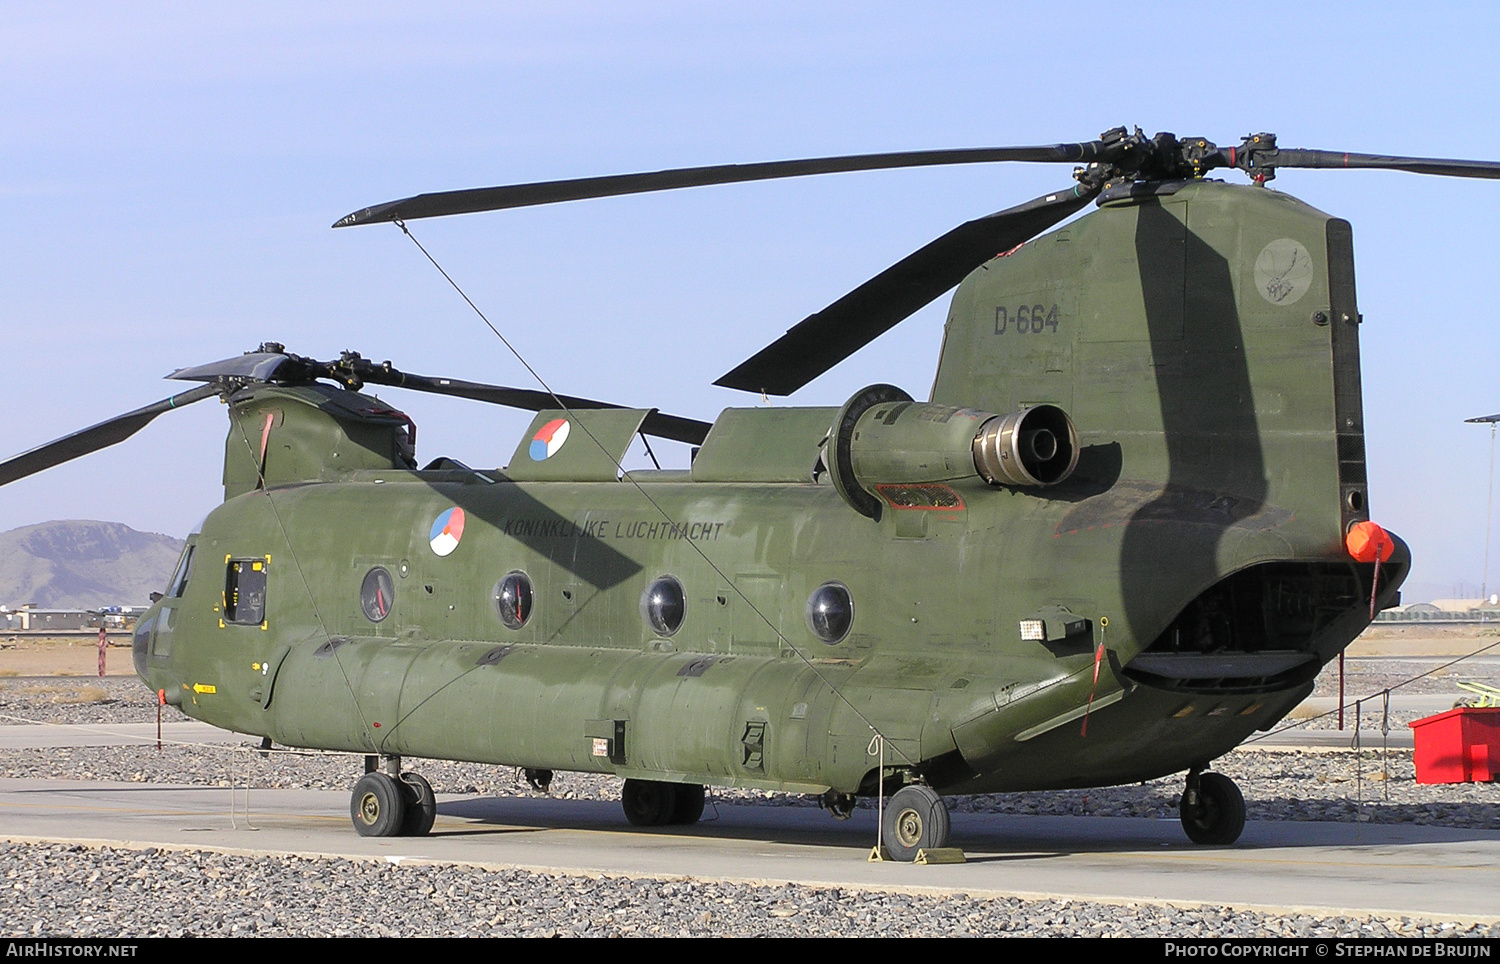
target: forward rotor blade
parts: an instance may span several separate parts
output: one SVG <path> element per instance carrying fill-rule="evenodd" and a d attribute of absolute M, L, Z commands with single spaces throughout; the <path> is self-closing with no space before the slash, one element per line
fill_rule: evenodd
<path fill-rule="evenodd" d="M 162 413 L 219 394 L 217 385 L 208 385 L 175 395 L 136 410 L 120 415 L 38 447 L 0 463 L 0 486 L 123 441 L 133 435 Z"/>
<path fill-rule="evenodd" d="M 424 218 L 701 186 L 845 172 L 943 165 L 1000 162 L 1076 163 L 1098 160 L 1108 146 L 1103 140 L 1089 142 L 1023 147 L 982 148 L 888 153 L 711 166 L 430 193 L 368 207 L 352 213 L 334 223 L 335 228 L 372 223 Z"/>
<path fill-rule="evenodd" d="M 321 378 L 336 379 L 352 385 L 369 383 L 466 398 L 533 411 L 563 406 L 572 409 L 620 408 L 624 406 L 571 396 L 553 396 L 545 392 L 405 373 L 384 364 L 376 364 L 351 352 L 337 361 L 321 362 L 279 351 L 257 351 L 202 365 L 177 370 L 167 377 L 182 380 L 218 381 L 224 379 L 243 379 L 264 382 L 279 380 L 296 383 Z M 654 412 L 642 424 L 643 433 L 693 444 L 701 444 L 711 426 L 706 422 Z"/>
<path fill-rule="evenodd" d="M 282 366 L 292 359 L 283 352 L 252 352 L 210 363 L 176 370 L 165 377 L 177 380 L 216 381 L 222 378 L 241 378 L 259 381 L 270 381 Z"/>
<path fill-rule="evenodd" d="M 1349 153 L 1304 149 L 1278 149 L 1272 163 L 1275 168 L 1317 168 L 1386 169 L 1425 174 L 1477 178 L 1500 179 L 1500 162 L 1473 160 L 1426 158 Z"/>
<path fill-rule="evenodd" d="M 971 271 L 998 255 L 1026 241 L 1084 207 L 1099 191 L 1079 185 L 966 223 L 940 237 L 793 327 L 776 341 L 715 382 L 724 387 L 784 396 L 802 387 L 956 285 Z"/>
<path fill-rule="evenodd" d="M 366 381 L 414 390 L 475 400 L 531 411 L 559 408 L 576 409 L 612 409 L 625 407 L 616 404 L 566 395 L 555 395 L 542 391 L 497 386 L 445 378 L 435 378 L 392 370 L 387 372 L 377 368 L 364 375 Z M 642 424 L 640 431 L 646 434 L 696 445 L 702 444 L 711 426 L 708 422 L 652 411 Z"/>

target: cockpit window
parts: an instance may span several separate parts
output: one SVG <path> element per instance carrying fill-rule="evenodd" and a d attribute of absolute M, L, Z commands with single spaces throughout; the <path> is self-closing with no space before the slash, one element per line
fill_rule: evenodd
<path fill-rule="evenodd" d="M 195 545 L 189 544 L 185 549 L 169 582 L 166 596 L 176 598 L 183 595 L 191 573 L 191 568 Z"/>

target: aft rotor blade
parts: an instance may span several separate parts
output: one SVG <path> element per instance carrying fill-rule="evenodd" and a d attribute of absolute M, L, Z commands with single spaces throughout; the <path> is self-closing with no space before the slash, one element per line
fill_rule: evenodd
<path fill-rule="evenodd" d="M 531 411 L 560 408 L 575 409 L 612 409 L 625 407 L 616 404 L 567 395 L 554 395 L 545 391 L 522 389 L 444 378 L 436 378 L 391 370 L 388 374 L 377 369 L 364 377 L 368 381 L 425 392 L 465 398 Z M 701 445 L 712 425 L 707 422 L 653 411 L 642 424 L 640 431 L 646 434 L 695 445 Z"/>
<path fill-rule="evenodd" d="M 1271 163 L 1275 168 L 1317 168 L 1386 169 L 1425 174 L 1477 178 L 1500 179 L 1500 162 L 1492 161 L 1427 158 L 1351 153 L 1304 149 L 1278 149 Z"/>
<path fill-rule="evenodd" d="M 1108 146 L 1103 140 L 1078 143 L 1022 147 L 980 148 L 887 153 L 710 166 L 430 193 L 364 208 L 338 220 L 333 227 L 424 218 L 702 186 L 846 172 L 944 165 L 1003 162 L 1078 163 L 1100 159 Z"/>
<path fill-rule="evenodd" d="M 214 384 L 193 389 L 110 419 L 38 447 L 0 463 L 0 486 L 123 441 L 133 435 L 162 413 L 219 394 L 219 388 Z"/>
<path fill-rule="evenodd" d="M 956 285 L 973 269 L 1026 241 L 1084 207 L 1099 191 L 1079 185 L 966 223 L 940 237 L 795 326 L 777 340 L 714 383 L 724 387 L 777 395 L 791 394 Z"/>

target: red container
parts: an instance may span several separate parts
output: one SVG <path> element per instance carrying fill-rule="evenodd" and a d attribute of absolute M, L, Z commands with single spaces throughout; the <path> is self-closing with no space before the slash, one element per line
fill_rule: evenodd
<path fill-rule="evenodd" d="M 1414 730 L 1416 779 L 1421 784 L 1492 782 L 1500 778 L 1500 708 L 1459 707 L 1441 714 L 1414 721 L 1408 725 Z"/>

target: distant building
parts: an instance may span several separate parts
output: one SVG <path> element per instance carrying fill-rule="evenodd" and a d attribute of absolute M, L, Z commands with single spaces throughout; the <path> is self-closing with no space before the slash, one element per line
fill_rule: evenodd
<path fill-rule="evenodd" d="M 1465 612 L 1478 609 L 1497 609 L 1496 603 L 1500 602 L 1494 594 L 1487 598 L 1435 599 L 1431 601 L 1431 605 L 1442 611 L 1449 612 Z"/>
<path fill-rule="evenodd" d="M 44 609 L 27 604 L 17 609 L 0 613 L 0 626 L 11 631 L 64 631 L 96 628 L 100 626 L 101 614 L 86 610 L 64 609 Z"/>
<path fill-rule="evenodd" d="M 1491 601 L 1477 598 L 1437 599 L 1429 603 L 1416 603 L 1392 608 L 1377 614 L 1376 623 L 1403 623 L 1426 622 L 1475 624 L 1486 623 L 1500 623 L 1500 607 Z"/>

